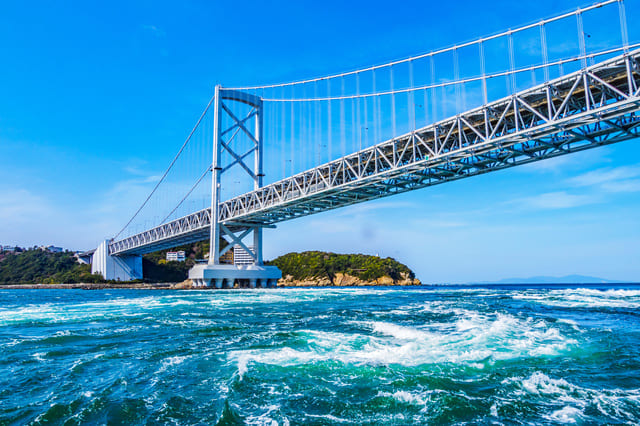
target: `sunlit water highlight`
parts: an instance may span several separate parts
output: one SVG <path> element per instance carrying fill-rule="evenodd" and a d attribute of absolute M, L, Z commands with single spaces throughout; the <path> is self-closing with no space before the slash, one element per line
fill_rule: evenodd
<path fill-rule="evenodd" d="M 640 287 L 592 288 L 501 288 L 348 288 L 206 291 L 133 291 L 32 290 L 0 292 L 0 424 L 76 424 L 99 423 L 124 424 L 419 424 L 430 423 L 511 424 L 569 423 L 638 424 L 640 415 Z"/>

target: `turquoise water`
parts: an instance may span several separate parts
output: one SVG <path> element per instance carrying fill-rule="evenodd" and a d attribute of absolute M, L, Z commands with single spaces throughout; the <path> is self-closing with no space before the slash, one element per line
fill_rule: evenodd
<path fill-rule="evenodd" d="M 640 422 L 640 287 L 596 288 L 501 288 L 410 288 L 356 288 L 194 291 L 111 290 L 107 291 L 44 290 L 0 291 L 0 424 L 338 424 L 636 424 Z"/>

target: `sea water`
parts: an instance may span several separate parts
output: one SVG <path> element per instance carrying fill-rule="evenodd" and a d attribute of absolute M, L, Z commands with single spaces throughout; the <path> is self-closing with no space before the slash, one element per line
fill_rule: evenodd
<path fill-rule="evenodd" d="M 528 287 L 497 286 L 481 288 L 439 287 L 399 288 L 328 288 L 191 291 L 108 290 L 0 290 L 0 424 L 263 424 L 272 425 L 319 424 L 640 424 L 640 286 L 578 288 L 552 286 Z"/>

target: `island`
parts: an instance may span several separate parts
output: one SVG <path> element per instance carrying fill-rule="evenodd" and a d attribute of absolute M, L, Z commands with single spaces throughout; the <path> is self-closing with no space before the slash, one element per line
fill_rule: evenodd
<path fill-rule="evenodd" d="M 364 286 L 387 285 L 421 285 L 420 281 L 415 278 L 415 274 L 405 265 L 392 258 L 382 258 L 375 256 L 360 254 L 339 254 L 328 252 L 312 251 L 297 253 L 288 253 L 267 263 L 276 266 L 282 271 L 283 278 L 278 282 L 278 286 Z"/>

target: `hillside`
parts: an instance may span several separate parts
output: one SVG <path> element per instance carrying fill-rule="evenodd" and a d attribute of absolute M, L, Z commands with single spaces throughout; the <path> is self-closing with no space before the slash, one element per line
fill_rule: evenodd
<path fill-rule="evenodd" d="M 421 284 L 415 278 L 415 274 L 405 265 L 392 258 L 382 258 L 374 256 L 359 254 L 340 254 L 316 251 L 308 251 L 300 253 L 290 253 L 279 257 L 267 263 L 278 267 L 282 271 L 283 279 L 280 285 L 388 285 L 408 284 L 412 285 Z"/>
<path fill-rule="evenodd" d="M 25 284 L 42 283 L 46 284 L 61 283 L 92 283 L 104 281 L 101 275 L 92 275 L 90 265 L 79 265 L 71 252 L 53 253 L 36 249 L 30 249 L 18 254 L 7 254 L 0 262 L 0 285 L 11 284 Z"/>
<path fill-rule="evenodd" d="M 17 284 L 104 283 L 105 281 L 101 275 L 91 275 L 91 265 L 82 265 L 77 263 L 71 252 L 53 253 L 37 249 L 29 249 L 19 254 L 1 253 L 0 260 L 0 285 Z M 184 281 L 188 275 L 188 271 L 195 263 L 195 259 L 203 259 L 204 253 L 208 253 L 209 245 L 208 241 L 191 244 L 143 255 L 143 269 L 145 282 L 159 283 Z M 166 251 L 184 250 L 187 258 L 185 262 L 166 261 Z"/>
<path fill-rule="evenodd" d="M 184 245 L 143 255 L 143 266 L 144 280 L 148 282 L 181 282 L 187 279 L 189 269 L 196 263 L 196 259 L 204 259 L 205 254 L 209 253 L 209 241 L 202 241 L 191 244 Z M 186 262 L 166 261 L 166 253 L 170 251 L 185 251 Z M 223 249 L 227 244 L 226 240 L 221 239 L 220 244 Z"/>

